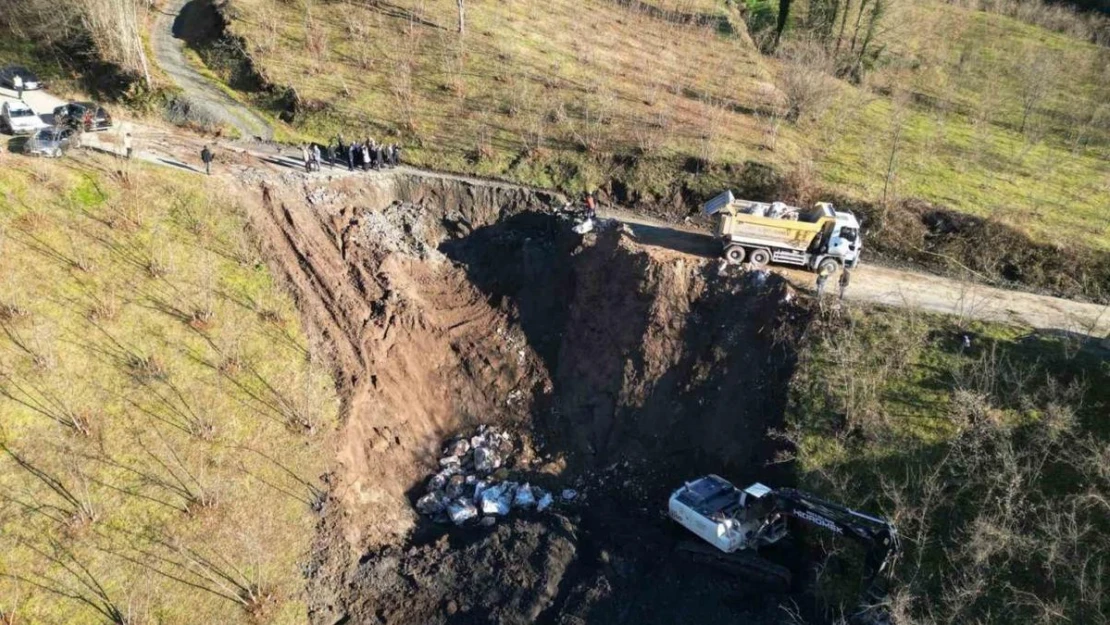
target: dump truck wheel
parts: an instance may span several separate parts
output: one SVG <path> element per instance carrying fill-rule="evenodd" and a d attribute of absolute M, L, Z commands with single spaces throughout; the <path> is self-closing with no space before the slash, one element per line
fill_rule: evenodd
<path fill-rule="evenodd" d="M 819 263 L 817 267 L 817 272 L 830 275 L 836 272 L 840 267 L 839 263 L 834 259 L 826 258 Z"/>
<path fill-rule="evenodd" d="M 737 245 L 726 248 L 724 255 L 726 259 L 730 264 L 737 265 L 741 264 L 745 257 L 746 253 L 743 247 Z"/>
<path fill-rule="evenodd" d="M 757 249 L 752 251 L 749 257 L 749 262 L 756 267 L 762 267 L 768 264 L 771 260 L 771 253 L 765 249 Z"/>

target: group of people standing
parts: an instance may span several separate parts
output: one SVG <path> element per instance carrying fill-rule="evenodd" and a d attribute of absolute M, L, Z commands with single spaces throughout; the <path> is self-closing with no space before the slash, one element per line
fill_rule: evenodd
<path fill-rule="evenodd" d="M 345 162 L 349 171 L 360 169 L 367 171 L 371 169 L 380 170 L 386 167 L 395 167 L 400 164 L 402 148 L 395 144 L 379 144 L 369 137 L 363 142 L 346 143 L 340 134 L 334 142 L 324 146 L 322 151 L 320 144 L 305 144 L 301 146 L 303 160 L 306 172 L 319 171 L 324 157 L 331 168 Z"/>

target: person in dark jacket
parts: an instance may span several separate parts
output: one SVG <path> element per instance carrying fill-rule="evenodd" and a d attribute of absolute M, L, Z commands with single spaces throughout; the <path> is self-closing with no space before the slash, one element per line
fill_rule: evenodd
<path fill-rule="evenodd" d="M 374 166 L 375 170 L 381 170 L 383 166 L 383 154 L 385 149 L 385 145 L 379 145 L 375 147 L 374 154 Z"/>
<path fill-rule="evenodd" d="M 335 146 L 330 143 L 325 146 L 325 156 L 329 165 L 329 168 L 335 168 L 336 150 Z"/>
<path fill-rule="evenodd" d="M 205 145 L 201 152 L 201 159 L 205 166 L 205 170 L 207 175 L 211 175 L 210 166 L 214 159 L 214 154 L 210 149 L 208 145 Z"/>
<path fill-rule="evenodd" d="M 354 171 L 355 167 L 356 160 L 356 156 L 360 153 L 358 149 L 358 143 L 351 143 L 348 147 L 347 153 L 348 171 Z"/>
<path fill-rule="evenodd" d="M 392 153 L 393 162 L 394 166 L 399 166 L 401 159 L 401 152 L 402 148 L 398 145 L 394 145 Z"/>

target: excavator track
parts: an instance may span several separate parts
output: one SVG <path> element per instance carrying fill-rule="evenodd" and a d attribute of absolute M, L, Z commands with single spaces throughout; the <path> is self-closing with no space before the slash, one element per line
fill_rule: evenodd
<path fill-rule="evenodd" d="M 766 587 L 770 590 L 785 591 L 789 589 L 792 578 L 790 569 L 769 561 L 749 551 L 740 551 L 729 554 L 725 553 L 706 543 L 700 541 L 682 540 L 676 548 L 677 552 L 692 561 L 712 567 L 722 572 Z"/>

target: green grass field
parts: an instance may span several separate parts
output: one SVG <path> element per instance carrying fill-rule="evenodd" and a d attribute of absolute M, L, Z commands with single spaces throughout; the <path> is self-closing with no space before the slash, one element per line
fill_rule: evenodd
<path fill-rule="evenodd" d="M 312 360 L 292 302 L 261 263 L 235 202 L 192 175 L 86 155 L 55 162 L 0 155 L 0 450 L 0 621 L 7 623 L 301 623 L 305 618 L 301 569 L 314 533 L 314 506 L 329 456 L 324 452 L 339 409 L 327 369 Z"/>

